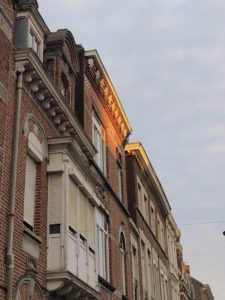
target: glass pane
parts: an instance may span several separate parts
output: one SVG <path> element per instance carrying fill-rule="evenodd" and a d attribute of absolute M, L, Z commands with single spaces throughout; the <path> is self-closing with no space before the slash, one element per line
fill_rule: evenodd
<path fill-rule="evenodd" d="M 36 38 L 34 38 L 33 45 L 33 50 L 36 52 L 34 53 L 38 53 L 38 44 L 39 44 Z"/>
<path fill-rule="evenodd" d="M 29 32 L 28 41 L 28 46 L 29 48 L 33 48 L 33 33 L 31 32 Z"/>

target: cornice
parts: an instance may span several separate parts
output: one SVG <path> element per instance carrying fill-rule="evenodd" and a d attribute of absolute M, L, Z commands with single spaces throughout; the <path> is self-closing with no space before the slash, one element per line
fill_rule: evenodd
<path fill-rule="evenodd" d="M 46 35 L 50 33 L 50 31 L 48 27 L 38 10 L 37 4 L 36 6 L 35 3 L 27 1 L 24 1 L 24 2 L 15 6 L 15 11 L 16 9 L 17 14 L 24 12 L 30 12 L 33 16 L 40 27 L 44 31 Z"/>
<path fill-rule="evenodd" d="M 86 74 L 97 94 L 100 98 L 110 117 L 121 136 L 123 141 L 126 140 L 131 133 L 132 129 L 129 122 L 118 96 L 107 72 L 96 50 L 95 50 L 85 52 L 86 64 Z"/>
<path fill-rule="evenodd" d="M 49 75 L 45 70 L 42 63 L 32 49 L 17 50 L 15 55 L 16 65 L 16 72 L 23 70 L 23 85 L 27 87 L 38 106 L 48 118 L 51 122 L 53 126 L 58 132 L 59 135 L 64 136 L 69 136 L 74 137 L 81 148 L 83 153 L 90 159 L 93 159 L 96 152 L 95 148 L 79 123 L 74 113 L 66 104 L 62 95 Z"/>
<path fill-rule="evenodd" d="M 131 155 L 135 157 L 140 167 L 143 171 L 149 180 L 148 181 L 150 184 L 154 192 L 156 193 L 157 197 L 160 201 L 161 206 L 166 217 L 170 214 L 171 210 L 170 204 L 169 203 L 162 186 L 150 161 L 141 143 L 137 142 L 138 143 L 132 143 L 126 144 L 125 149 L 127 155 Z"/>

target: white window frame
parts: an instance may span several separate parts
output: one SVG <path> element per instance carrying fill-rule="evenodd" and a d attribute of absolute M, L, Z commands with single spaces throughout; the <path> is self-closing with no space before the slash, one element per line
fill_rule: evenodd
<path fill-rule="evenodd" d="M 98 209 L 96 209 L 96 226 L 97 234 L 96 232 L 97 237 L 96 241 L 97 245 L 97 255 L 98 273 L 100 276 L 106 280 L 109 280 L 109 240 L 108 229 L 108 225 L 106 217 L 103 212 L 102 212 Z"/>
<path fill-rule="evenodd" d="M 134 300 L 138 300 L 139 298 L 139 273 L 138 256 L 138 247 L 132 243 L 131 244 L 131 249 L 132 273 L 132 280 L 133 292 L 133 296 Z"/>
<path fill-rule="evenodd" d="M 147 223 L 148 225 L 149 223 L 149 200 L 148 195 L 138 175 L 137 177 L 137 189 L 138 203 L 138 207 L 143 217 Z"/>
<path fill-rule="evenodd" d="M 28 21 L 28 47 L 32 48 L 42 62 L 43 60 L 43 56 L 44 44 L 43 40 L 44 40 L 43 34 L 40 29 L 40 28 L 36 23 L 34 19 L 30 16 L 28 19 L 29 23 Z M 38 43 L 38 47 L 36 52 L 34 48 L 34 43 L 35 39 Z M 29 42 L 30 36 L 31 33 L 33 36 L 32 45 L 30 45 L 30 40 Z"/>
<path fill-rule="evenodd" d="M 24 201 L 24 213 L 23 217 L 24 225 L 30 229 L 32 232 L 34 229 L 35 212 L 36 192 L 37 172 L 37 163 L 28 153 L 26 156 L 26 163 L 25 180 Z M 31 174 L 27 175 L 28 168 L 28 164 L 31 165 L 34 172 L 31 177 Z"/>
<path fill-rule="evenodd" d="M 36 37 L 35 33 L 31 30 L 29 31 L 28 40 L 28 45 L 30 49 L 31 47 L 38 56 L 40 55 L 40 42 L 38 38 Z"/>
<path fill-rule="evenodd" d="M 150 203 L 150 218 L 151 228 L 154 234 L 155 234 L 156 230 L 156 223 L 155 225 L 156 217 L 155 207 L 154 205 L 151 200 Z"/>
<path fill-rule="evenodd" d="M 97 164 L 103 173 L 106 175 L 106 154 L 105 135 L 105 131 L 103 126 L 100 120 L 95 112 L 93 110 L 92 117 L 92 140 L 97 152 L 94 158 Z"/>
<path fill-rule="evenodd" d="M 37 171 L 37 164 L 38 162 L 42 162 L 44 159 L 44 155 L 43 146 L 40 142 L 36 135 L 32 132 L 30 132 L 27 137 L 28 141 L 27 149 L 26 164 L 26 172 L 27 170 L 27 159 L 31 159 L 35 164 L 36 169 L 35 180 L 35 184 L 33 193 L 33 197 L 32 201 L 35 202 L 32 204 L 33 206 L 33 211 L 31 212 L 31 216 L 30 218 L 26 216 L 26 205 L 31 205 L 27 204 L 31 199 L 26 198 L 31 196 L 27 195 L 26 196 L 27 187 L 25 181 L 24 198 L 24 213 L 23 217 L 25 226 L 26 226 L 31 230 L 33 231 L 34 229 L 35 212 L 36 192 Z M 26 173 L 25 175 L 25 180 L 26 178 Z"/>
<path fill-rule="evenodd" d="M 121 277 L 122 291 L 123 295 L 126 295 L 126 247 L 125 236 L 123 232 L 120 232 L 120 244 L 119 242 L 120 250 L 121 268 Z"/>
<path fill-rule="evenodd" d="M 122 167 L 118 161 L 117 163 L 117 170 L 118 186 L 118 195 L 120 200 L 122 201 L 123 199 L 123 174 Z"/>

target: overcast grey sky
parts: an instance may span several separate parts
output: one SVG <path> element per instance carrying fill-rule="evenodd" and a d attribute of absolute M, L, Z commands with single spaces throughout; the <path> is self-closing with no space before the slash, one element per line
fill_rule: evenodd
<path fill-rule="evenodd" d="M 145 148 L 160 179 L 172 207 L 174 216 L 182 232 L 182 240 L 185 260 L 191 264 L 192 275 L 201 281 L 210 284 L 216 300 L 225 300 L 225 237 L 221 234 L 225 229 L 225 223 L 187 226 L 181 224 L 209 221 L 225 221 L 225 0 L 219 0 L 73 0 L 56 1 L 52 0 L 39 0 L 40 11 L 52 31 L 61 28 L 68 28 L 73 32 L 76 42 L 82 44 L 86 50 L 97 49 L 120 97 L 133 129 L 130 141 L 141 141 Z"/>

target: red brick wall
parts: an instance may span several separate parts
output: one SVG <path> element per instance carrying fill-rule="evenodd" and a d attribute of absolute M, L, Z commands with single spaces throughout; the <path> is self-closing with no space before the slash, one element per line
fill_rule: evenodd
<path fill-rule="evenodd" d="M 25 173 L 25 168 L 27 149 L 27 139 L 23 133 L 23 125 L 27 115 L 32 114 L 42 126 L 47 137 L 54 136 L 54 132 L 53 130 L 44 116 L 37 108 L 31 100 L 25 91 L 23 91 L 22 96 L 21 114 L 20 123 L 19 153 L 18 162 L 17 188 L 16 209 L 16 220 L 15 224 L 16 232 L 14 239 L 15 267 L 15 274 L 14 283 L 20 276 L 24 275 L 26 265 L 26 261 L 29 255 L 22 251 L 23 219 L 24 203 Z M 44 162 L 38 164 L 36 195 L 35 220 L 34 232 L 41 237 L 42 241 L 40 245 L 40 259 L 36 261 L 38 271 L 37 280 L 42 286 L 46 286 L 46 280 L 45 276 L 47 264 L 46 249 L 47 251 L 47 212 L 48 190 L 47 165 L 46 159 Z"/>
<path fill-rule="evenodd" d="M 139 228 L 144 232 L 145 236 L 149 239 L 150 243 L 154 248 L 158 254 L 165 266 L 168 266 L 168 260 L 166 254 L 158 242 L 157 239 L 152 232 L 149 225 L 148 225 L 137 207 L 138 207 L 137 190 L 137 183 L 136 178 L 138 176 L 149 197 L 152 201 L 155 207 L 155 211 L 160 217 L 164 225 L 165 230 L 165 218 L 160 208 L 159 201 L 154 194 L 153 190 L 150 188 L 148 182 L 147 184 L 148 179 L 141 169 L 134 155 L 126 155 L 126 163 L 127 173 L 129 176 L 127 182 L 128 198 L 129 204 L 129 208 L 131 212 L 132 216 L 136 223 Z M 155 224 L 156 228 L 158 226 Z M 157 217 L 156 220 L 157 223 Z"/>
<path fill-rule="evenodd" d="M 110 217 L 111 215 L 110 233 L 110 276 L 112 284 L 115 287 L 120 291 L 122 290 L 121 266 L 120 261 L 120 250 L 119 241 L 121 226 L 125 234 L 126 244 L 126 287 L 128 298 L 132 300 L 131 291 L 132 286 L 131 281 L 132 280 L 131 273 L 131 268 L 130 245 L 130 230 L 127 215 L 123 211 L 119 205 L 115 200 L 116 199 L 110 198 Z"/>
<path fill-rule="evenodd" d="M 44 129 L 46 136 L 53 136 L 54 132 L 45 117 L 36 106 L 25 91 L 23 91 L 22 96 L 20 123 L 19 148 L 17 179 L 16 204 L 15 209 L 15 220 L 14 243 L 13 252 L 15 256 L 14 286 L 19 278 L 25 275 L 27 259 L 32 258 L 22 250 L 23 222 L 25 175 L 25 164 L 27 149 L 27 140 L 23 132 L 23 128 L 25 119 L 28 114 L 33 114 Z M 12 148 L 13 132 L 14 116 L 15 94 L 12 94 L 7 103 L 6 126 L 5 126 L 7 134 L 5 138 L 3 172 L 1 190 L 1 219 L 1 233 L 0 248 L 1 252 L 0 259 L 0 265 L 2 266 L 0 274 L 0 285 L 6 286 L 5 253 L 7 242 L 7 216 L 9 199 L 10 183 L 10 172 L 12 152 L 15 150 Z M 36 197 L 35 226 L 34 232 L 41 237 L 42 241 L 40 245 L 40 258 L 36 261 L 38 273 L 37 276 L 37 280 L 42 287 L 46 288 L 46 280 L 47 252 L 47 206 L 48 194 L 47 165 L 47 160 L 38 165 L 38 171 Z"/>
<path fill-rule="evenodd" d="M 116 147 L 119 148 L 122 155 L 122 159 L 123 181 L 123 197 L 122 201 L 127 208 L 127 200 L 126 179 L 125 156 L 124 148 L 123 148 L 121 139 L 110 119 L 108 114 L 103 106 L 101 101 L 88 81 L 87 80 L 86 87 L 85 95 L 84 112 L 84 121 L 85 119 L 84 128 L 91 141 L 92 139 L 92 113 L 94 108 L 99 117 L 105 130 L 106 138 L 106 159 L 107 179 L 112 188 L 116 194 L 118 194 L 119 188 L 119 184 L 117 174 L 117 162 Z M 88 84 L 90 87 L 89 92 L 87 88 Z"/>
<path fill-rule="evenodd" d="M 6 238 L 7 230 L 6 226 L 7 222 L 8 200 L 9 185 L 7 180 L 9 180 L 9 167 L 11 159 L 12 123 L 12 117 L 14 113 L 13 102 L 15 97 L 13 72 L 14 68 L 12 39 L 14 30 L 13 26 L 14 14 L 12 7 L 9 3 L 9 1 L 3 0 L 0 4 L 0 14 L 2 17 L 3 22 L 0 28 L 0 82 L 3 88 L 6 93 L 4 99 L 0 97 L 0 237 L 1 235 L 0 244 L 0 299 L 5 299 L 6 287 L 5 277 L 6 277 L 5 261 L 6 255 L 5 248 L 6 250 Z M 7 27 L 2 28 L 3 25 Z"/>
<path fill-rule="evenodd" d="M 125 235 L 127 249 L 126 250 L 126 287 L 128 299 L 132 299 L 132 284 L 131 269 L 130 246 L 130 233 L 128 215 L 124 207 L 127 207 L 127 199 L 125 167 L 125 154 L 121 139 L 118 133 L 112 123 L 108 114 L 103 106 L 100 98 L 99 98 L 88 80 L 86 80 L 86 86 L 84 108 L 84 128 L 88 136 L 92 141 L 92 116 L 93 108 L 98 115 L 105 130 L 106 138 L 106 159 L 107 179 L 114 192 L 110 194 L 109 200 L 110 222 L 110 279 L 112 284 L 118 291 L 122 292 L 122 284 L 121 271 L 120 256 L 119 235 L 121 227 L 123 227 Z M 116 196 L 119 189 L 117 173 L 117 160 L 116 147 L 118 147 L 122 155 L 122 167 L 124 176 L 123 181 L 123 200 L 121 204 Z M 107 299 L 105 292 L 101 295 L 101 299 Z M 112 299 L 119 299 L 115 294 Z"/>
<path fill-rule="evenodd" d="M 75 103 L 75 75 L 74 73 L 70 71 L 68 66 L 66 67 L 64 60 L 62 56 L 62 50 L 66 56 L 66 57 L 71 64 L 72 64 L 71 57 L 71 53 L 69 48 L 66 42 L 65 42 L 61 50 L 57 48 L 54 50 L 46 48 L 45 53 L 45 64 L 54 81 L 60 92 L 62 91 L 63 86 L 63 82 L 62 77 L 64 77 L 66 82 L 67 82 L 68 87 L 67 92 L 66 92 L 64 97 L 65 101 L 70 108 L 74 111 Z"/>

